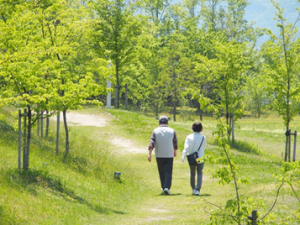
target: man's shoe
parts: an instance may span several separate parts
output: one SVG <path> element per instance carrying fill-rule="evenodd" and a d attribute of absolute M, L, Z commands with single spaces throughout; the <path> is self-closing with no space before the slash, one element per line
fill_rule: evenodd
<path fill-rule="evenodd" d="M 171 195 L 170 190 L 167 188 L 166 189 L 165 187 L 164 192 L 166 195 Z"/>
<path fill-rule="evenodd" d="M 199 197 L 200 193 L 199 191 L 195 191 L 195 195 L 198 195 Z"/>
<path fill-rule="evenodd" d="M 192 189 L 192 194 L 194 195 L 196 193 L 196 189 Z"/>

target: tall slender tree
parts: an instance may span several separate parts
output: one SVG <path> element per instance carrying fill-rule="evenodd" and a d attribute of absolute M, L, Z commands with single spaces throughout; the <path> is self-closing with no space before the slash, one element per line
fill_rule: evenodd
<path fill-rule="evenodd" d="M 226 117 L 226 122 L 229 127 L 228 132 L 228 137 L 230 137 L 232 114 L 236 120 L 242 116 L 244 108 L 243 99 L 243 89 L 245 85 L 246 77 L 246 71 L 248 67 L 248 58 L 245 54 L 247 47 L 246 43 L 241 44 L 233 40 L 229 42 L 215 42 L 214 44 L 216 52 L 216 58 L 210 60 L 203 56 L 199 56 L 202 62 L 197 66 L 202 69 L 200 70 L 205 72 L 214 87 L 218 87 L 213 90 L 219 98 L 215 99 L 215 104 L 220 106 L 221 111 L 223 111 Z"/>
<path fill-rule="evenodd" d="M 115 99 L 116 107 L 119 108 L 120 104 L 120 90 L 122 83 L 122 78 L 124 78 L 124 71 L 130 64 L 134 58 L 134 53 L 135 51 L 133 39 L 138 35 L 139 24 L 134 15 L 136 8 L 134 4 L 127 4 L 122 0 L 98 0 L 96 1 L 92 1 L 90 5 L 92 9 L 96 12 L 96 17 L 94 25 L 94 38 L 95 46 L 99 51 L 99 56 L 110 61 L 115 69 L 116 94 Z"/>
<path fill-rule="evenodd" d="M 299 110 L 300 84 L 299 73 L 299 57 L 298 50 L 300 46 L 300 41 L 295 37 L 298 31 L 295 25 L 298 20 L 293 24 L 287 23 L 283 16 L 283 9 L 280 8 L 278 4 L 273 1 L 272 2 L 277 11 L 277 25 L 280 30 L 280 35 L 276 36 L 270 32 L 271 39 L 264 44 L 262 48 L 263 54 L 263 59 L 265 62 L 265 68 L 264 72 L 268 75 L 268 88 L 273 100 L 272 105 L 274 108 L 282 116 L 284 124 L 286 127 L 286 138 L 285 157 L 285 161 L 290 160 L 290 156 L 289 139 L 290 135 L 289 131 L 290 127 L 290 123 L 297 114 Z"/>

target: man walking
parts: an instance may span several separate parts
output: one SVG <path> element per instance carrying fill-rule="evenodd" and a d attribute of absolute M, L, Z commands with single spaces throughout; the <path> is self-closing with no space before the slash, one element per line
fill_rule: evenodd
<path fill-rule="evenodd" d="M 175 130 L 169 127 L 168 126 L 168 118 L 165 116 L 159 116 L 159 127 L 153 130 L 150 141 L 149 147 L 148 148 L 149 152 L 148 159 L 151 163 L 151 153 L 155 147 L 155 154 L 159 175 L 162 189 L 166 195 L 171 195 L 170 191 L 172 179 L 173 162 L 173 158 L 176 157 L 176 151 L 178 148 L 178 143 L 176 135 Z"/>

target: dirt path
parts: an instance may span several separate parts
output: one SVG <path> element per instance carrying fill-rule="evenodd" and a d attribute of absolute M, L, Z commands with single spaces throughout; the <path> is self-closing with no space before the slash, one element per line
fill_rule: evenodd
<path fill-rule="evenodd" d="M 114 119 L 114 118 L 111 114 L 107 113 L 99 115 L 93 114 L 86 114 L 70 111 L 72 112 L 67 112 L 67 121 L 70 126 L 88 126 L 103 127 L 108 126 L 110 121 Z M 117 136 L 111 136 L 110 142 L 118 148 L 116 149 L 122 148 L 122 152 L 127 153 L 147 153 L 146 146 L 145 149 L 137 147 L 135 143 L 131 140 L 123 137 Z M 62 122 L 63 120 L 62 113 L 60 116 L 60 121 Z"/>
<path fill-rule="evenodd" d="M 67 123 L 72 126 L 89 126 L 104 127 L 107 125 L 107 121 L 104 117 L 92 114 L 84 114 L 76 112 L 67 112 Z M 60 122 L 63 122 L 63 116 L 61 112 L 60 117 Z M 54 120 L 56 120 L 56 117 L 54 117 Z M 112 120 L 112 115 L 111 118 Z"/>
<path fill-rule="evenodd" d="M 180 161 L 180 157 L 177 157 L 174 162 L 176 168 L 173 172 L 172 193 L 171 197 L 162 195 L 159 184 L 159 180 L 157 172 L 157 167 L 155 162 L 149 163 L 147 159 L 147 146 L 139 146 L 134 140 L 120 136 L 113 130 L 109 126 L 114 118 L 111 114 L 103 112 L 99 114 L 91 114 L 82 112 L 68 112 L 67 115 L 68 124 L 71 126 L 90 126 L 99 127 L 96 132 L 105 133 L 106 137 L 109 137 L 112 145 L 115 146 L 115 150 L 120 152 L 120 147 L 123 153 L 127 154 L 140 154 L 144 161 L 137 161 L 136 168 L 140 169 L 140 173 L 143 174 L 143 181 L 146 185 L 135 191 L 143 192 L 142 197 L 143 201 L 137 203 L 136 205 L 130 206 L 130 212 L 123 215 L 113 215 L 109 217 L 110 224 L 119 224 L 121 219 L 123 225 L 142 224 L 156 225 L 159 224 L 187 224 L 186 219 L 192 217 L 195 222 L 188 224 L 199 224 L 200 219 L 204 217 L 202 208 L 201 199 L 191 195 L 191 192 L 189 186 L 189 170 L 186 163 L 185 164 Z M 204 176 L 205 184 L 209 187 L 211 180 Z M 204 195 L 211 196 L 204 191 Z M 63 122 L 62 117 L 60 122 Z M 125 158 L 130 156 L 128 155 Z"/>

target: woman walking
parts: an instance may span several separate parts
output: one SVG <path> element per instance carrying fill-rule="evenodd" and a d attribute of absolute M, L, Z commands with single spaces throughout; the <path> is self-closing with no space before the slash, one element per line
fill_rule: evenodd
<path fill-rule="evenodd" d="M 198 151 L 198 156 L 200 159 L 198 163 L 193 165 L 189 165 L 190 167 L 190 184 L 192 189 L 192 193 L 196 195 L 200 195 L 200 190 L 202 186 L 202 178 L 203 174 L 202 173 L 204 165 L 203 156 L 204 158 L 204 152 L 206 145 L 206 138 L 205 136 L 201 134 L 202 128 L 202 124 L 198 122 L 195 122 L 192 126 L 193 133 L 187 136 L 185 141 L 183 153 L 182 151 L 182 162 L 184 162 L 187 153 L 191 154 L 197 151 Z M 197 172 L 197 184 L 195 184 L 195 180 L 196 170 Z"/>

